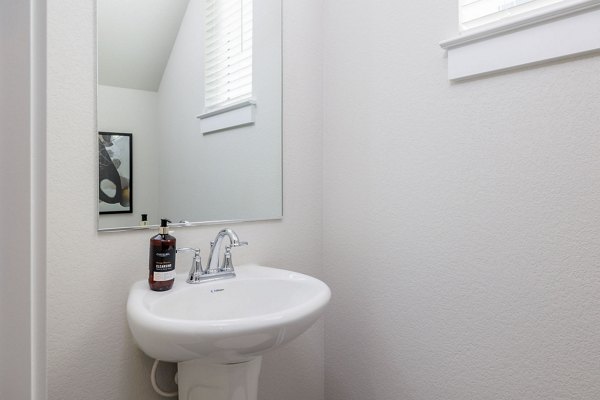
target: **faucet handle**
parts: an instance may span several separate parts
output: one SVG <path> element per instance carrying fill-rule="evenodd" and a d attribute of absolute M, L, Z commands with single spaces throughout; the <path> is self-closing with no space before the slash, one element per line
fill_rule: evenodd
<path fill-rule="evenodd" d="M 200 253 L 200 249 L 190 248 L 180 248 L 175 251 L 180 252 L 193 252 L 194 256 L 191 268 L 188 274 L 188 278 L 185 282 L 192 283 L 198 282 L 200 277 L 204 274 L 204 270 L 202 266 L 201 258 Z"/>
<path fill-rule="evenodd" d="M 239 242 L 232 243 L 229 245 L 225 247 L 225 250 L 223 260 L 223 267 L 220 269 L 223 271 L 234 271 L 234 265 L 233 267 L 231 248 L 236 247 L 244 246 L 248 245 L 248 242 L 244 241 L 237 241 Z"/>
<path fill-rule="evenodd" d="M 188 247 L 184 247 L 182 248 L 177 248 L 176 251 L 178 253 L 182 252 L 183 253 L 187 252 L 191 252 L 195 253 L 195 257 L 197 254 L 199 257 L 200 249 L 192 248 Z"/>
<path fill-rule="evenodd" d="M 225 247 L 224 257 L 222 271 L 233 271 L 234 269 L 231 256 L 231 248 L 236 246 L 230 245 Z"/>

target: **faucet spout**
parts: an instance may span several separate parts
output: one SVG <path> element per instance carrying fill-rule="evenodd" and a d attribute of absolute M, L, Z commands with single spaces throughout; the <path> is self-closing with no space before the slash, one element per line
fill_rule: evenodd
<path fill-rule="evenodd" d="M 225 268 L 229 268 L 233 271 L 233 267 L 230 259 L 231 255 L 229 251 L 230 247 L 237 247 L 247 245 L 247 242 L 242 242 L 234 231 L 230 229 L 222 229 L 217 235 L 214 241 L 211 242 L 211 248 L 207 267 L 208 273 L 221 271 Z M 220 256 L 223 239 L 227 237 L 230 243 L 221 263 Z"/>

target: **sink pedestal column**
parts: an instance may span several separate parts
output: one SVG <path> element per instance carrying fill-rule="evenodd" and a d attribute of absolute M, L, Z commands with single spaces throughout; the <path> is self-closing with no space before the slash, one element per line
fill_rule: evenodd
<path fill-rule="evenodd" d="M 247 362 L 232 364 L 223 364 L 211 363 L 204 360 L 194 360 L 178 363 L 178 382 L 179 400 L 257 400 L 258 381 L 262 358 L 260 356 Z"/>

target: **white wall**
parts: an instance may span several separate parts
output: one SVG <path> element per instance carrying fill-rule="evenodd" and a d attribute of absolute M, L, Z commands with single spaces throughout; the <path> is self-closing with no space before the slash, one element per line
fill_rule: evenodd
<path fill-rule="evenodd" d="M 0 301 L 0 392 L 3 399 L 43 399 L 45 382 L 44 310 L 45 288 L 44 266 L 45 256 L 44 246 L 45 230 L 45 189 L 44 92 L 44 10 L 43 3 L 33 0 L 17 2 L 0 0 L 0 184 L 2 191 L 0 202 L 0 212 L 3 229 L 0 245 L 1 260 Z"/>
<path fill-rule="evenodd" d="M 171 220 L 208 221 L 281 217 L 281 90 L 280 79 L 281 73 L 280 12 L 280 0 L 264 0 L 254 5 L 253 60 L 253 95 L 257 98 L 256 119 L 255 124 L 206 135 L 201 134 L 201 121 L 196 117 L 204 112 L 204 64 L 202 48 L 204 29 L 205 0 L 191 0 L 185 15 L 162 80 L 159 91 L 159 113 L 161 153 L 160 184 L 160 211 Z"/>
<path fill-rule="evenodd" d="M 133 177 L 132 182 L 133 194 L 133 214 L 104 214 L 99 217 L 99 228 L 135 226 L 139 224 L 142 213 L 148 214 L 150 224 L 158 224 L 160 217 L 158 209 L 160 187 L 159 182 L 159 167 L 161 160 L 159 156 L 158 137 L 158 96 L 156 92 L 99 85 L 97 90 L 98 102 L 98 131 L 125 133 L 132 133 L 133 153 Z"/>
<path fill-rule="evenodd" d="M 328 400 L 580 399 L 593 400 L 600 392 L 598 375 L 600 316 L 600 152 L 600 56 L 591 56 L 455 84 L 447 82 L 446 60 L 437 42 L 456 34 L 457 1 L 325 1 L 324 88 L 324 270 L 334 295 L 326 320 L 326 396 Z"/>
<path fill-rule="evenodd" d="M 96 183 L 95 66 L 94 0 L 49 0 L 48 5 L 48 222 L 48 332 L 48 399 L 53 400 L 73 399 L 86 400 L 160 399 L 150 388 L 148 379 L 152 361 L 136 348 L 127 327 L 125 305 L 129 286 L 135 281 L 146 277 L 149 232 L 101 233 L 96 232 Z M 237 263 L 254 262 L 287 268 L 319 276 L 321 240 L 321 33 L 320 29 L 306 29 L 306 21 L 320 21 L 321 9 L 320 0 L 302 2 L 286 1 L 284 5 L 284 136 L 284 221 L 239 224 L 231 227 L 251 245 L 239 250 L 234 257 Z M 323 326 L 319 324 L 287 347 L 270 353 L 264 358 L 259 394 L 262 400 L 323 400 Z M 209 242 L 220 226 L 179 229 L 175 233 L 180 246 L 201 246 L 206 256 Z M 182 258 L 178 261 L 177 272 L 185 272 L 192 260 Z"/>

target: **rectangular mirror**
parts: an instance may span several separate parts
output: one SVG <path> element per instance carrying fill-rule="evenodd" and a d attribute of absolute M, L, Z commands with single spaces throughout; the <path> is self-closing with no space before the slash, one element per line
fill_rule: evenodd
<path fill-rule="evenodd" d="M 97 114 L 99 167 L 98 230 L 116 230 L 140 228 L 143 213 L 151 225 L 157 225 L 162 217 L 176 223 L 198 224 L 202 223 L 277 219 L 282 217 L 282 75 L 281 0 L 97 0 L 98 67 Z"/>

